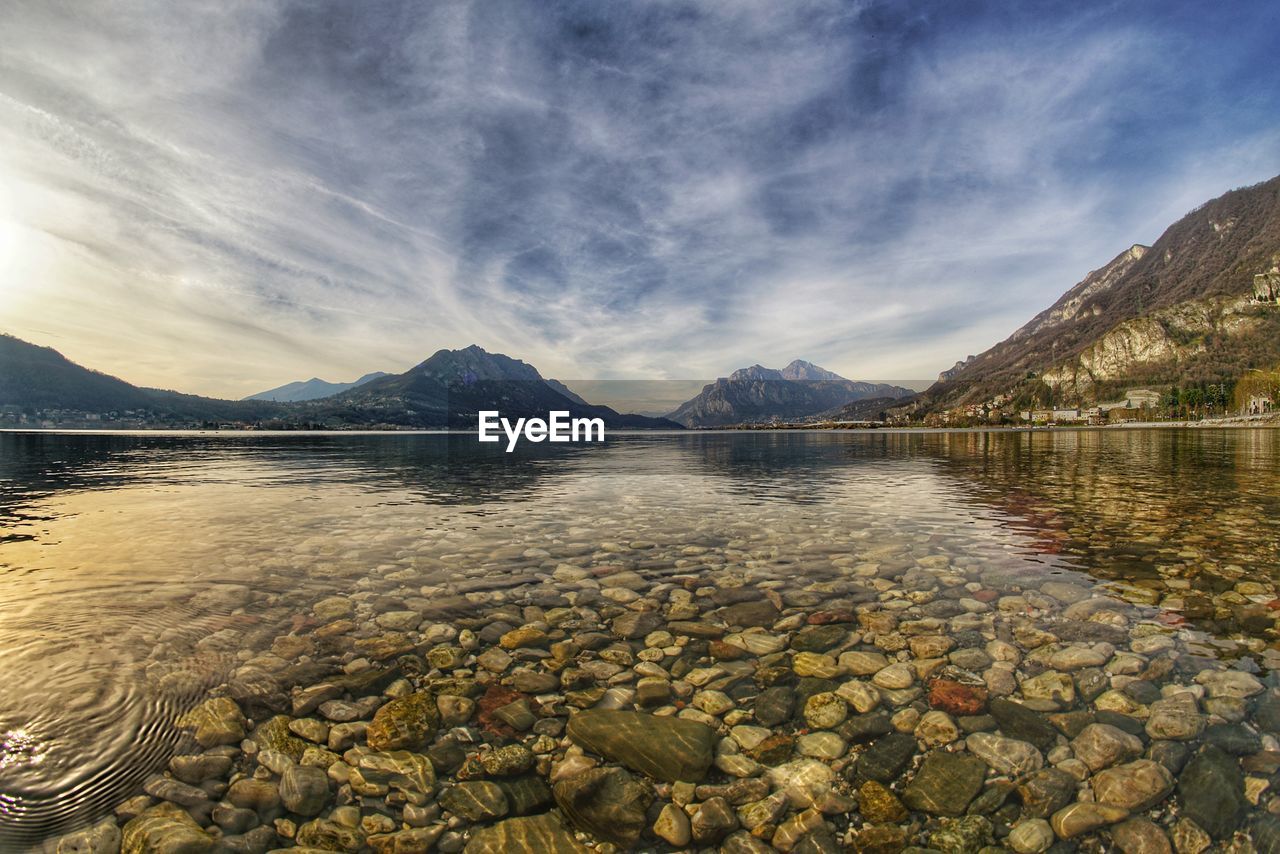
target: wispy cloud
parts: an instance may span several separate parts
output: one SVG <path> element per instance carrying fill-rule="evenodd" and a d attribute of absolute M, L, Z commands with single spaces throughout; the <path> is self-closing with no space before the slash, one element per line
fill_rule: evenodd
<path fill-rule="evenodd" d="M 346 380 L 372 369 L 404 369 L 439 347 L 475 343 L 527 359 L 554 376 L 651 378 L 711 377 L 752 362 L 779 364 L 803 356 L 855 377 L 927 376 L 1004 336 L 1090 270 L 1214 194 L 1280 172 L 1280 71 L 1267 57 L 1278 16 L 1273 3 L 1241 2 L 1229 20 L 1198 4 L 709 3 L 269 2 L 175 4 L 151 0 L 103 4 L 15 0 L 0 7 L 0 183 L 0 227 L 19 238 L 0 272 L 0 328 L 55 344 L 78 359 L 137 381 L 235 395 L 311 374 Z"/>

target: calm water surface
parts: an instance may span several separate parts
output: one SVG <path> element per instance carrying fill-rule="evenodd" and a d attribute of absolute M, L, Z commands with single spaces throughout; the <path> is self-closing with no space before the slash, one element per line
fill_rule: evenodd
<path fill-rule="evenodd" d="M 603 552 L 654 578 L 743 562 L 791 578 L 837 577 L 852 565 L 900 550 L 974 560 L 1017 577 L 1063 575 L 1107 584 L 1153 619 L 1175 626 L 1203 656 L 1248 659 L 1251 670 L 1277 664 L 1269 607 L 1280 570 L 1280 432 L 1276 431 L 1143 430 L 1016 433 L 764 433 L 612 435 L 604 446 L 529 446 L 508 455 L 467 435 L 186 435 L 0 434 L 0 842 L 35 838 L 109 808 L 165 763 L 176 742 L 171 719 L 243 663 L 260 655 L 318 599 L 337 591 L 450 591 L 445 618 L 494 589 L 551 578 L 558 560 Z"/>

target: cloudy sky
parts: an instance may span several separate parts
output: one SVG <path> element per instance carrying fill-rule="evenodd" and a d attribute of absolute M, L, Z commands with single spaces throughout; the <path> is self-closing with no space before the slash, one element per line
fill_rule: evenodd
<path fill-rule="evenodd" d="M 75 360 L 139 383 L 234 397 L 310 375 L 345 381 L 370 370 L 403 370 L 439 348 L 476 344 L 526 359 L 552 377 L 645 379 L 714 377 L 755 362 L 778 366 L 803 357 L 858 379 L 926 378 L 1001 339 L 1088 272 L 1218 193 L 1280 173 L 1280 3 L 1152 2 L 602 2 L 366 0 L 5 0 L 0 18 L 0 330 L 59 349 Z"/>

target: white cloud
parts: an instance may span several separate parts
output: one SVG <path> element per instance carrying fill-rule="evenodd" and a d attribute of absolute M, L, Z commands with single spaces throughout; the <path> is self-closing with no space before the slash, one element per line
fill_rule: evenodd
<path fill-rule="evenodd" d="M 440 348 L 477 344 L 531 361 L 550 376 L 713 377 L 745 364 L 809 358 L 853 377 L 928 376 L 1010 332 L 1091 269 L 1212 195 L 1278 171 L 1277 122 L 1256 99 L 1199 132 L 1194 115 L 1161 125 L 1160 97 L 1208 100 L 1235 68 L 1229 50 L 1198 66 L 1185 60 L 1193 40 L 1142 15 L 1068 9 L 1052 20 L 1006 14 L 950 22 L 947 5 L 751 4 L 342 4 L 267 2 L 174 4 L 133 0 L 94 12 L 72 3 L 10 2 L 0 12 L 0 175 L 11 201 L 3 216 L 24 239 L 1 276 L 0 327 L 137 382 L 233 396 L 314 374 L 340 381 L 374 369 L 401 370 Z"/>

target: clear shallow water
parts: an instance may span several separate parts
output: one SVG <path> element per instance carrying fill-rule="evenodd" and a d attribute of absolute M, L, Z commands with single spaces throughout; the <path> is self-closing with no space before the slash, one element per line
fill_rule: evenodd
<path fill-rule="evenodd" d="M 1249 658 L 1264 670 L 1273 663 L 1270 613 L 1280 556 L 1280 432 L 1182 430 L 1027 433 L 751 433 L 612 436 L 605 446 L 529 446 L 509 455 L 464 436 L 0 434 L 0 766 L 0 839 L 33 839 L 108 809 L 164 763 L 177 741 L 171 719 L 247 661 L 271 651 L 291 659 L 275 640 L 303 623 L 312 602 L 335 592 L 365 591 L 382 611 L 406 605 L 447 620 L 485 602 L 485 592 L 533 580 L 555 586 L 550 573 L 560 561 L 593 555 L 653 578 L 740 566 L 790 579 L 835 579 L 867 561 L 938 558 L 975 564 L 1019 578 L 1060 576 L 1106 583 L 1145 619 L 1179 627 L 1189 648 L 1205 657 Z"/>

